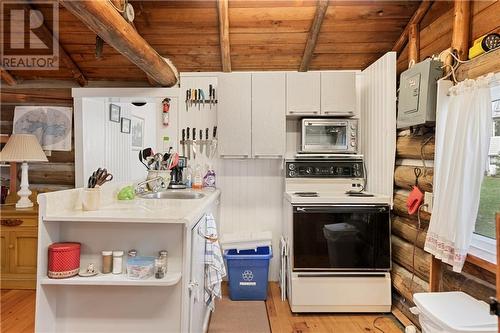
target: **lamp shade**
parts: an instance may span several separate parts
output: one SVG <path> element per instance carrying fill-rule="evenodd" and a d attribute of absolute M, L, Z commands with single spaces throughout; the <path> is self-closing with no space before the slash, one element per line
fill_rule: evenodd
<path fill-rule="evenodd" d="M 13 134 L 9 139 L 0 154 L 0 160 L 8 162 L 48 162 L 47 158 L 36 136 L 29 134 Z"/>

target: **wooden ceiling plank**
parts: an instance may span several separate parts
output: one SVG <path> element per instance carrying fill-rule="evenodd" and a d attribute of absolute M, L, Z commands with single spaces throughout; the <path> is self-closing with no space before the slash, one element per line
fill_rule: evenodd
<path fill-rule="evenodd" d="M 433 2 L 433 0 L 423 0 L 411 18 L 400 36 L 397 40 L 392 49 L 392 51 L 399 53 L 405 45 L 406 41 L 408 40 L 409 32 L 410 28 L 412 24 L 419 24 L 422 20 Z"/>
<path fill-rule="evenodd" d="M 8 72 L 5 68 L 1 67 L 0 68 L 0 72 L 1 78 L 7 85 L 12 86 L 17 85 L 18 82 L 17 81 L 10 72 Z"/>
<path fill-rule="evenodd" d="M 217 7 L 219 27 L 219 33 L 221 56 L 222 68 L 223 72 L 231 72 L 231 57 L 230 50 L 229 27 L 229 21 L 228 0 L 217 0 Z"/>
<path fill-rule="evenodd" d="M 82 1 L 60 0 L 59 2 L 74 15 L 78 18 L 97 34 L 108 44 L 113 47 L 152 78 L 163 86 L 169 87 L 174 85 L 178 82 L 176 72 L 153 48 L 120 14 L 113 5 L 106 1 L 94 1 L 88 0 Z"/>
<path fill-rule="evenodd" d="M 58 40 L 54 38 L 52 31 L 48 28 L 45 22 L 40 26 L 39 30 L 41 34 L 43 39 L 53 40 L 57 45 L 59 49 L 59 55 L 62 62 L 68 69 L 71 73 L 74 80 L 82 87 L 87 85 L 88 81 L 87 79 L 79 67 L 73 60 L 65 49 Z M 26 4 L 24 8 L 28 13 L 32 10 L 39 10 L 32 5 Z"/>
<path fill-rule="evenodd" d="M 308 70 L 314 51 L 325 15 L 328 8 L 329 0 L 318 0 L 317 7 L 315 15 L 307 40 L 302 59 L 299 69 L 300 72 L 305 72 Z"/>

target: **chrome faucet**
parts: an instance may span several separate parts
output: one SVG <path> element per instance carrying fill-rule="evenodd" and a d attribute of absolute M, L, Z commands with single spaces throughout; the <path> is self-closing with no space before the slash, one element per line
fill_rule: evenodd
<path fill-rule="evenodd" d="M 151 191 L 154 193 L 159 192 L 167 188 L 167 184 L 165 182 L 164 178 L 160 176 L 158 176 L 138 183 L 134 190 L 135 194 L 137 195 L 142 194 L 148 191 L 148 189 L 147 185 L 151 183 Z"/>

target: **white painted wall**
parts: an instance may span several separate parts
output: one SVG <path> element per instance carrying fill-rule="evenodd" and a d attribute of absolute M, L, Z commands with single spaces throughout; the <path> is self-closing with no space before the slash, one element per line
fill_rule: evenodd
<path fill-rule="evenodd" d="M 115 181 L 131 181 L 146 177 L 146 169 L 138 160 L 138 150 L 133 150 L 131 143 L 131 134 L 121 132 L 121 124 L 109 120 L 109 110 L 110 104 L 115 104 L 121 107 L 121 117 L 129 118 L 138 117 L 144 120 L 144 147 L 151 147 L 156 151 L 157 144 L 156 139 L 157 135 L 156 120 L 158 105 L 152 102 L 140 107 L 135 106 L 128 102 L 120 102 L 116 101 L 110 102 L 108 98 L 83 97 L 81 101 L 81 108 L 75 109 L 75 118 L 81 126 L 81 131 L 75 131 L 75 148 L 77 157 L 75 161 L 79 170 L 76 174 L 76 187 L 85 186 L 88 178 L 97 168 L 103 167 L 113 174 Z"/>

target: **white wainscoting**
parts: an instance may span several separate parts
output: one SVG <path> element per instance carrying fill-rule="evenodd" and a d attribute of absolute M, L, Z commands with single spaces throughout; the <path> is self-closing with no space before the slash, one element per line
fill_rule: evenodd
<path fill-rule="evenodd" d="M 278 281 L 279 257 L 279 241 L 282 231 L 282 205 L 284 186 L 284 179 L 282 175 L 282 160 L 262 160 L 258 159 L 230 160 L 219 160 L 217 185 L 221 190 L 221 217 L 219 222 L 221 234 L 227 233 L 257 231 L 271 231 L 273 235 L 273 246 L 274 256 L 271 262 L 269 280 Z"/>

